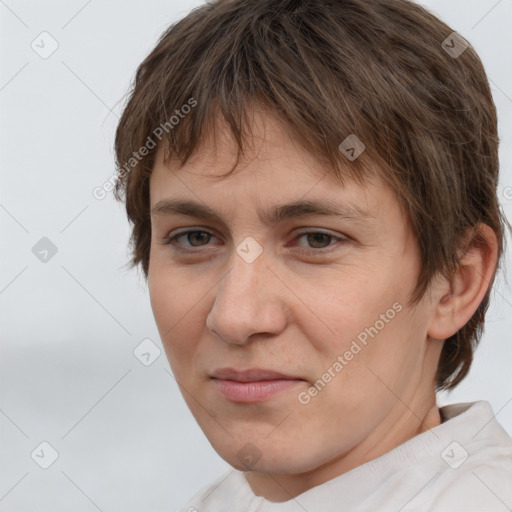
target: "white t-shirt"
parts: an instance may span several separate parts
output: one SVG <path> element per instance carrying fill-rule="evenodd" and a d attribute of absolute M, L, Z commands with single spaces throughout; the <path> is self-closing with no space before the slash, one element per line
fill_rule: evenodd
<path fill-rule="evenodd" d="M 231 469 L 211 484 L 200 490 L 179 512 L 389 512 L 512 512 L 512 439 L 497 421 L 489 403 L 485 401 L 478 402 L 453 404 L 440 408 L 444 420 L 442 424 L 409 440 L 383 455 L 309 490 L 286 502 L 275 503 L 254 495 L 242 471 Z"/>

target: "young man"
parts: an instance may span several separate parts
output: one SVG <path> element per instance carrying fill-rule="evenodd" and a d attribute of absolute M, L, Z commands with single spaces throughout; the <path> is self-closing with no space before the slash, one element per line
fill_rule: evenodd
<path fill-rule="evenodd" d="M 490 291 L 502 256 L 505 225 L 496 194 L 498 179 L 498 145 L 496 113 L 483 65 L 469 44 L 426 10 L 407 0 L 215 0 L 197 9 L 169 29 L 137 71 L 135 85 L 116 132 L 116 154 L 119 171 L 115 197 L 124 200 L 132 227 L 133 265 L 140 264 L 148 280 L 152 309 L 171 368 L 192 414 L 219 455 L 235 468 L 193 497 L 183 510 L 214 511 L 382 510 L 495 511 L 512 509 L 512 441 L 484 401 L 437 408 L 436 390 L 453 388 L 467 375 L 483 327 Z"/>

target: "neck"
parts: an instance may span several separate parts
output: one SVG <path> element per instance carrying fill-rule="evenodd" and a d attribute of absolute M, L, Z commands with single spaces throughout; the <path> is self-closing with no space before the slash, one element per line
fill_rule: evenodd
<path fill-rule="evenodd" d="M 272 502 L 281 502 L 290 500 L 316 486 L 320 485 L 357 467 L 381 456 L 412 438 L 441 424 L 441 418 L 439 410 L 435 404 L 435 395 L 420 407 L 421 412 L 416 408 L 403 408 L 400 416 L 390 414 L 386 421 L 376 429 L 373 434 L 359 444 L 340 456 L 319 467 L 303 474 L 283 474 L 252 472 L 246 472 L 245 476 L 255 496 L 261 496 Z"/>

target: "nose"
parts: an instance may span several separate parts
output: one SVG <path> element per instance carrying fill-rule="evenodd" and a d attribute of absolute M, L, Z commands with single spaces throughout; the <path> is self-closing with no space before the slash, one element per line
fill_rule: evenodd
<path fill-rule="evenodd" d="M 214 302 L 206 320 L 206 324 L 209 329 L 227 343 L 242 345 L 252 341 L 260 335 L 264 337 L 271 337 L 277 335 L 284 330 L 286 323 L 286 317 L 283 296 L 285 292 L 285 287 L 277 276 L 267 267 L 263 252 L 253 263 L 248 263 L 236 253 L 233 254 L 231 270 L 226 274 L 219 284 Z"/>

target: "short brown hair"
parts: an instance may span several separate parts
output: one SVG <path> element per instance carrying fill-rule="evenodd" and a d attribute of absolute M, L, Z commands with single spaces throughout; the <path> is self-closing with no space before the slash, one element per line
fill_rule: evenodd
<path fill-rule="evenodd" d="M 151 237 L 149 185 L 157 142 L 184 165 L 223 117 L 239 149 L 236 167 L 250 137 L 251 127 L 247 113 L 250 105 L 257 105 L 276 115 L 291 135 L 338 179 L 348 176 L 361 182 L 373 172 L 379 172 L 392 187 L 415 234 L 420 251 L 422 268 L 411 302 L 419 302 L 436 271 L 448 277 L 460 264 L 460 248 L 467 230 L 482 222 L 493 228 L 498 240 L 498 264 L 502 258 L 505 221 L 497 197 L 499 163 L 498 154 L 497 115 L 484 67 L 471 45 L 458 56 L 451 55 L 442 44 L 447 38 L 453 48 L 453 30 L 422 7 L 408 0 L 211 0 L 168 28 L 147 58 L 140 64 L 116 133 L 115 148 L 118 173 L 114 193 L 117 200 L 126 202 L 127 217 L 133 225 L 130 241 L 132 252 L 131 266 L 141 265 L 147 280 Z M 492 285 L 470 321 L 444 343 L 437 371 L 436 389 L 453 389 L 467 374 L 483 330 L 485 315 Z M 352 133 L 367 147 L 360 157 L 350 162 L 338 147 Z M 192 100 L 196 104 L 175 123 L 169 120 Z M 142 159 L 137 150 L 147 147 Z"/>

